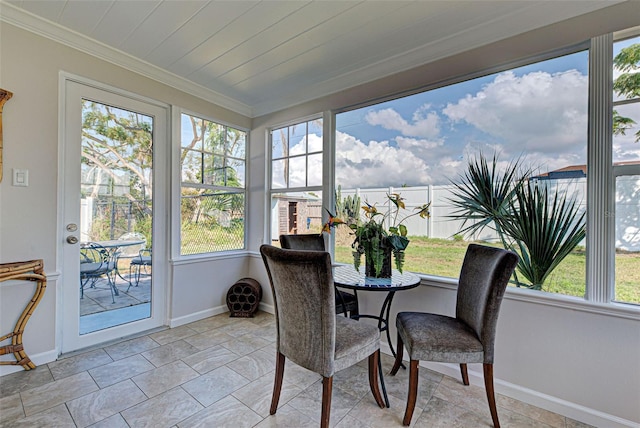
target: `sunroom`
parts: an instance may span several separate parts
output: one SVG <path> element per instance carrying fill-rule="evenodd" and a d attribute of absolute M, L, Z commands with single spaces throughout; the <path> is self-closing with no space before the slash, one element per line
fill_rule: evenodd
<path fill-rule="evenodd" d="M 640 97 L 619 76 L 637 74 L 637 59 L 623 57 L 640 44 L 640 7 L 636 1 L 558 3 L 491 2 L 463 13 L 458 2 L 400 2 L 406 9 L 382 1 L 389 25 L 403 21 L 418 34 L 422 16 L 410 18 L 412 8 L 433 7 L 434 16 L 461 15 L 470 26 L 466 46 L 420 43 L 429 58 L 413 64 L 391 40 L 376 70 L 345 62 L 338 82 L 313 80 L 315 73 L 289 80 L 292 91 L 281 92 L 287 79 L 264 63 L 237 62 L 238 74 L 223 74 L 204 48 L 172 53 L 174 62 L 159 66 L 159 51 L 136 58 L 132 52 L 143 41 L 165 47 L 197 32 L 177 27 L 160 39 L 151 26 L 155 14 L 182 13 L 186 22 L 217 2 L 188 2 L 183 9 L 164 1 L 128 7 L 125 2 L 97 2 L 95 15 L 66 2 L 1 1 L 0 6 L 0 88 L 9 92 L 2 109 L 3 178 L 0 184 L 0 264 L 42 258 L 48 282 L 42 299 L 28 321 L 22 340 L 36 370 L 25 371 L 19 366 L 1 365 L 2 414 L 25 396 L 32 372 L 143 335 L 163 338 L 228 315 L 227 292 L 239 279 L 252 278 L 262 284 L 261 314 L 275 312 L 268 279 L 259 251 L 261 244 L 276 244 L 279 234 L 319 233 L 329 214 L 344 215 L 344 204 L 386 206 L 388 195 L 401 194 L 409 211 L 430 202 L 430 218 L 412 217 L 407 226 L 411 242 L 406 252 L 405 269 L 420 275 L 420 286 L 395 295 L 390 319 L 401 311 L 453 312 L 458 274 L 466 246 L 472 240 L 499 246 L 500 236 L 490 228 L 465 231 L 464 217 L 454 218 L 456 189 L 470 166 L 482 159 L 502 170 L 517 160 L 527 169 L 527 179 L 576 203 L 576 222 L 582 221 L 587 233 L 541 284 L 520 275 L 506 293 L 497 324 L 495 380 L 498 395 L 561 416 L 561 422 L 607 427 L 640 425 L 640 218 L 640 144 L 638 140 Z M 68 240 L 113 242 L 126 233 L 142 234 L 136 243 L 153 251 L 153 264 L 129 268 L 137 254 L 121 257 L 113 279 L 115 286 L 78 287 L 79 247 Z M 266 22 L 291 25 L 299 8 L 314 8 L 318 23 L 360 14 L 367 3 L 336 2 L 337 11 L 314 2 L 237 3 L 225 11 L 262 22 L 264 52 L 288 48 L 286 43 L 268 38 Z M 33 293 L 33 284 L 11 281 L 0 283 L 1 335 L 10 332 Z M 326 238 L 336 263 L 352 264 L 350 235 L 336 227 Z M 128 321 L 83 328 L 88 315 L 145 308 Z M 248 103 L 240 74 L 259 65 L 264 89 Z M 377 313 L 385 297 L 377 293 L 358 293 L 361 313 Z M 129 10 L 130 31 L 107 31 L 104 22 Z M 457 365 L 424 363 L 424 367 L 456 380 L 459 376 Z M 470 365 L 471 386 L 483 386 L 482 370 Z M 208 89 L 201 82 L 206 70 L 218 76 Z M 389 357 L 391 349 L 383 336 L 380 350 Z M 391 403 L 396 414 L 403 405 L 403 396 Z M 222 93 L 220 83 L 234 81 L 233 89 Z M 77 19 L 92 15 L 98 21 L 79 24 Z M 198 60 L 198 71 L 179 68 Z M 361 32 L 363 56 L 370 46 Z M 27 418 L 48 408 L 11 417 Z M 169 391 L 189 392 L 181 383 Z M 183 337 L 190 350 L 203 351 Z M 122 409 L 125 422 L 136 420 Z"/>

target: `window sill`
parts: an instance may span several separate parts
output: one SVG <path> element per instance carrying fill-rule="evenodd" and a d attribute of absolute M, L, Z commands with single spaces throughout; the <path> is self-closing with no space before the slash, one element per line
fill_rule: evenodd
<path fill-rule="evenodd" d="M 578 297 L 562 295 L 535 290 L 512 287 L 508 287 L 504 299 L 530 303 L 596 314 L 640 321 L 640 305 L 617 303 L 618 302 L 606 303 L 602 303 L 590 302 Z M 454 290 L 457 288 L 457 280 L 453 278 L 446 278 L 429 275 L 419 274 L 422 280 L 420 284 Z"/>

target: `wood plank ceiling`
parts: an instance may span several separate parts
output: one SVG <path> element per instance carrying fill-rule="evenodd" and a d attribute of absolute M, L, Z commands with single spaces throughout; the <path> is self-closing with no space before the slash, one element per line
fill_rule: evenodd
<path fill-rule="evenodd" d="M 238 0 L 225 1 L 183 0 L 1 0 L 3 20 L 32 29 L 38 27 L 43 34 L 55 34 L 57 39 L 135 70 L 178 87 L 184 82 L 188 91 L 249 116 L 258 116 L 439 59 L 457 53 L 614 4 L 616 1 L 370 1 L 343 0 L 329 1 L 272 1 Z M 87 38 L 96 41 L 94 48 L 87 48 Z"/>

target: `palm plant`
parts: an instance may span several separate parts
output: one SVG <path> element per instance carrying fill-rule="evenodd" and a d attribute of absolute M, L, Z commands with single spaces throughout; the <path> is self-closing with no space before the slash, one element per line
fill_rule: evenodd
<path fill-rule="evenodd" d="M 542 188 L 528 179 L 532 169 L 523 168 L 520 159 L 510 163 L 503 171 L 499 171 L 497 157 L 494 153 L 491 167 L 481 153 L 478 157 L 470 160 L 467 171 L 458 182 L 452 182 L 454 189 L 450 202 L 456 207 L 449 217 L 463 221 L 460 233 L 473 234 L 487 227 L 495 230 L 504 247 L 519 252 L 520 258 L 515 277 L 517 285 L 541 290 L 544 281 L 558 265 L 585 237 L 585 213 L 580 211 L 576 199 L 560 194 L 557 188 L 551 196 L 547 187 Z M 528 284 L 521 282 L 518 278 L 518 273 L 527 280 Z"/>

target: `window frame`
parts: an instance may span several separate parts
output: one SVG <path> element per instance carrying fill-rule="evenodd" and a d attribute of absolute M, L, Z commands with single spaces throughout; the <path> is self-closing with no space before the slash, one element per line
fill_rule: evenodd
<path fill-rule="evenodd" d="M 182 259 L 205 259 L 230 253 L 247 250 L 248 237 L 247 216 L 249 194 L 248 190 L 250 186 L 249 182 L 250 136 L 250 129 L 217 119 L 205 114 L 178 107 L 173 109 L 172 116 L 174 149 L 172 155 L 175 160 L 172 164 L 172 173 L 175 178 L 171 191 L 174 196 L 172 207 L 172 237 L 171 254 L 173 260 Z M 245 133 L 244 164 L 244 187 L 222 186 L 213 184 L 182 182 L 182 166 L 180 162 L 182 151 L 182 115 L 191 116 L 208 121 L 226 128 L 231 128 Z M 181 250 L 182 240 L 181 214 L 182 188 L 206 189 L 216 191 L 227 191 L 243 195 L 243 209 L 244 213 L 243 228 L 243 241 L 242 248 L 230 250 L 221 250 L 192 254 L 182 254 Z M 238 159 L 238 158 L 224 154 L 224 158 Z"/>
<path fill-rule="evenodd" d="M 587 149 L 587 225 L 586 248 L 587 260 L 585 294 L 584 298 L 536 290 L 509 287 L 508 293 L 524 301 L 536 301 L 547 305 L 583 309 L 587 306 L 593 311 L 605 314 L 636 318 L 640 312 L 640 305 L 615 301 L 615 223 L 614 219 L 615 177 L 621 175 L 635 175 L 640 173 L 640 167 L 613 166 L 612 157 L 613 65 L 613 44 L 618 40 L 639 35 L 638 27 L 633 29 L 592 38 L 576 45 L 551 51 L 432 84 L 410 91 L 379 98 L 333 110 L 325 113 L 325 123 L 330 122 L 333 126 L 330 134 L 324 136 L 329 139 L 331 157 L 324 160 L 330 163 L 331 173 L 324 206 L 332 206 L 335 189 L 335 118 L 337 114 L 436 89 L 484 76 L 588 49 L 589 60 L 589 101 Z M 448 288 L 457 286 L 456 279 L 423 274 L 418 274 L 429 284 Z M 333 237 L 330 241 L 333 250 Z"/>
<path fill-rule="evenodd" d="M 333 170 L 333 166 L 328 163 L 329 157 L 327 154 L 330 149 L 328 145 L 327 132 L 327 122 L 332 123 L 331 112 L 327 111 L 306 116 L 270 126 L 266 130 L 266 142 L 267 148 L 265 157 L 266 161 L 265 205 L 266 218 L 264 230 L 264 242 L 271 242 L 273 238 L 272 236 L 273 214 L 271 208 L 271 202 L 273 195 L 278 193 L 321 192 L 322 196 L 322 206 L 327 207 L 327 188 L 330 184 L 327 179 L 328 169 Z M 272 136 L 274 131 L 287 127 L 305 124 L 308 136 L 308 123 L 318 119 L 322 120 L 322 150 L 311 152 L 307 150 L 304 154 L 284 156 L 273 158 L 273 141 Z M 307 160 L 307 166 L 305 174 L 305 181 L 308 185 L 308 156 L 311 154 L 322 154 L 322 184 L 310 186 L 283 187 L 273 188 L 273 161 L 283 159 L 298 158 L 304 156 Z M 323 222 L 325 217 L 324 211 L 321 215 Z"/>

